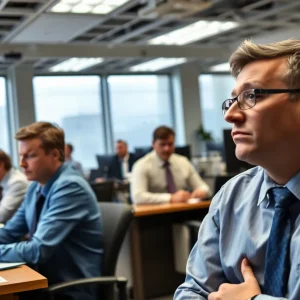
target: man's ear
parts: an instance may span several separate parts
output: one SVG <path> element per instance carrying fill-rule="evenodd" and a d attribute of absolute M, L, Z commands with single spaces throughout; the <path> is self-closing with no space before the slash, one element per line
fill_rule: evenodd
<path fill-rule="evenodd" d="M 50 152 L 52 152 L 53 157 L 58 159 L 59 161 L 60 154 L 58 149 L 54 149 Z"/>

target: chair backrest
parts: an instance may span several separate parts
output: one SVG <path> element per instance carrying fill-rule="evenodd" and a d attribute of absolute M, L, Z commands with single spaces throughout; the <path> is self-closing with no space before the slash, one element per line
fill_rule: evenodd
<path fill-rule="evenodd" d="M 113 201 L 114 193 L 114 182 L 112 181 L 102 181 L 104 182 L 95 183 L 91 183 L 91 186 L 96 195 L 98 202 L 111 202 Z"/>
<path fill-rule="evenodd" d="M 125 236 L 130 224 L 133 219 L 133 210 L 132 206 L 126 204 L 116 203 L 99 203 L 100 208 L 103 227 L 103 240 L 104 256 L 102 268 L 102 276 L 115 276 L 115 270 L 119 252 Z"/>
<path fill-rule="evenodd" d="M 216 176 L 215 181 L 214 190 L 214 194 L 216 194 L 221 188 L 225 183 L 233 177 L 235 176 L 233 175 L 218 175 L 220 176 Z"/>

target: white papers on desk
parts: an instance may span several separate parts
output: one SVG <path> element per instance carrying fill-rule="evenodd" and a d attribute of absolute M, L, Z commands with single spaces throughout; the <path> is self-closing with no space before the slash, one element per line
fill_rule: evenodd
<path fill-rule="evenodd" d="M 187 203 L 192 204 L 202 202 L 202 199 L 200 198 L 191 198 L 187 200 Z"/>
<path fill-rule="evenodd" d="M 5 263 L 0 263 L 0 270 L 5 270 L 14 268 L 25 264 L 25 262 L 11 262 L 7 263 L 3 262 Z"/>

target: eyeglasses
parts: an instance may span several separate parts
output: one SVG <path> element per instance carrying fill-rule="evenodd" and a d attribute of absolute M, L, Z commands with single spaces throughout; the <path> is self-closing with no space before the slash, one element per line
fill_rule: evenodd
<path fill-rule="evenodd" d="M 300 89 L 249 89 L 242 92 L 234 98 L 225 100 L 222 105 L 222 111 L 224 116 L 233 103 L 237 101 L 238 105 L 241 110 L 246 110 L 251 108 L 255 106 L 256 105 L 256 101 L 257 95 L 262 94 L 271 94 L 292 93 L 300 93 Z"/>

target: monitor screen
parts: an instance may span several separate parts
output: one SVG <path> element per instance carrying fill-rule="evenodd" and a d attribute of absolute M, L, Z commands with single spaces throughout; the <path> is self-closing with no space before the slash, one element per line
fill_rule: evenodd
<path fill-rule="evenodd" d="M 187 157 L 190 161 L 191 157 L 191 150 L 189 145 L 185 145 L 187 146 L 176 146 L 174 152 L 181 155 Z M 143 157 L 143 156 L 151 151 L 152 151 L 152 147 L 150 146 L 146 147 L 135 148 L 135 154 L 137 158 L 139 158 Z"/>
<path fill-rule="evenodd" d="M 226 129 L 224 130 L 223 131 L 223 139 L 225 151 L 225 158 L 227 170 L 228 173 L 239 173 L 253 167 L 253 166 L 246 162 L 242 161 L 236 158 L 235 151 L 236 146 L 232 138 L 231 133 L 231 129 Z"/>
<path fill-rule="evenodd" d="M 135 155 L 137 159 L 141 158 L 142 157 L 148 153 L 152 151 L 152 147 L 150 146 L 146 146 L 148 147 L 139 147 L 135 148 Z"/>
<path fill-rule="evenodd" d="M 102 174 L 103 175 L 98 177 L 106 177 L 108 168 L 111 162 L 113 157 L 115 156 L 111 155 L 96 155 L 97 160 L 98 164 L 98 174 Z"/>
<path fill-rule="evenodd" d="M 177 146 L 175 148 L 175 153 L 179 154 L 180 155 L 184 156 L 190 160 L 191 160 L 191 150 L 189 145 L 184 145 L 186 146 L 179 146 L 181 147 Z"/>

